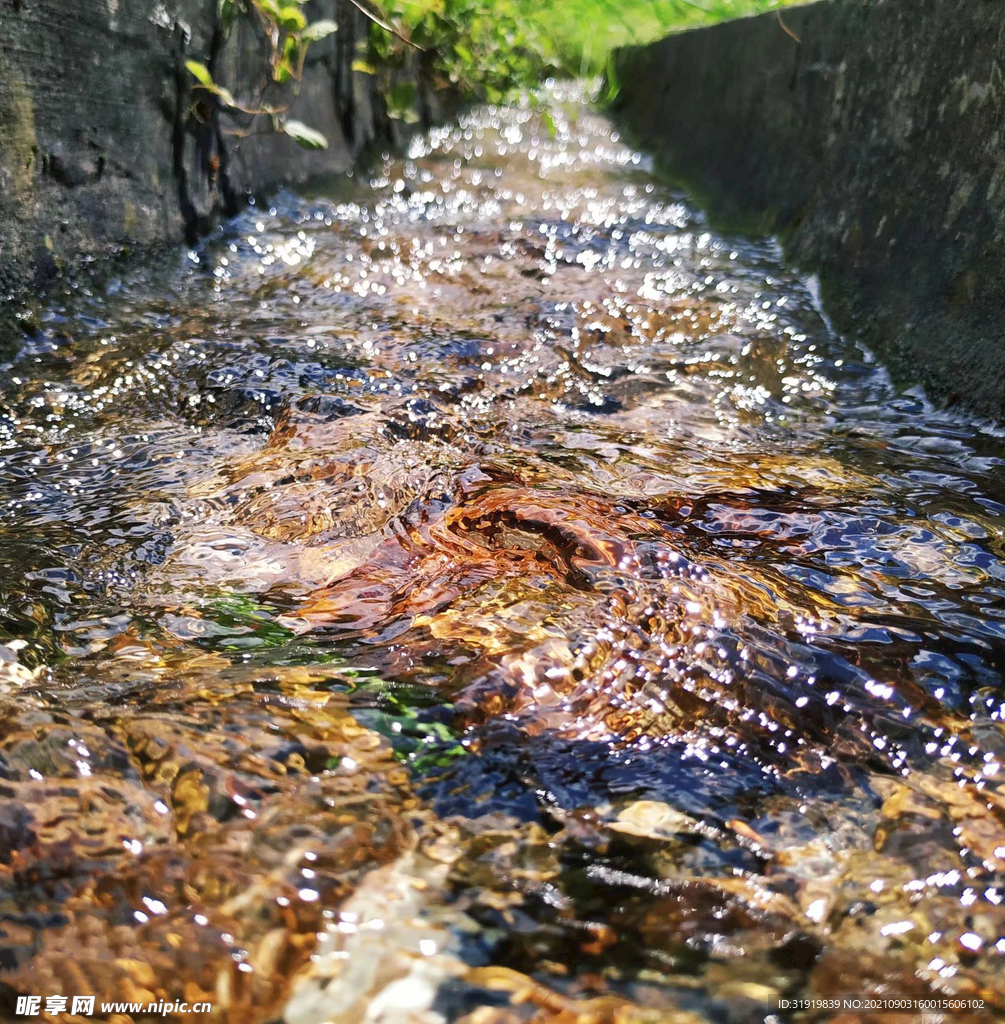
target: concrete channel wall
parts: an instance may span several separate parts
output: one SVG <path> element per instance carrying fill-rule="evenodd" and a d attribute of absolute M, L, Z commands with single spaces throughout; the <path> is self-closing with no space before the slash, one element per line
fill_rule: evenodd
<path fill-rule="evenodd" d="M 825 305 L 840 329 L 858 333 L 884 359 L 899 382 L 924 384 L 936 402 L 961 403 L 981 415 L 1005 419 L 1005 5 L 998 0 L 821 0 L 815 3 L 679 34 L 644 47 L 620 50 L 615 62 L 620 116 L 641 145 L 655 152 L 670 176 L 689 189 L 722 227 L 779 234 L 794 265 L 820 274 Z"/>
<path fill-rule="evenodd" d="M 215 77 L 239 97 L 254 96 L 267 75 L 266 49 L 249 22 L 240 21 L 229 38 L 221 32 L 217 0 L 0 0 L 0 354 L 16 342 L 32 299 L 56 278 L 162 242 L 194 241 L 220 217 L 236 212 L 248 193 L 346 168 L 368 142 L 392 137 L 396 128 L 385 116 L 370 76 L 351 71 L 356 45 L 369 23 L 349 0 L 311 0 L 305 8 L 311 20 L 334 18 L 340 30 L 310 48 L 303 90 L 290 115 L 327 135 L 328 150 L 308 152 L 281 134 L 238 140 L 224 133 L 217 120 L 191 116 L 193 79 L 183 66 L 187 58 L 212 66 Z M 421 91 L 427 109 L 436 98 Z"/>

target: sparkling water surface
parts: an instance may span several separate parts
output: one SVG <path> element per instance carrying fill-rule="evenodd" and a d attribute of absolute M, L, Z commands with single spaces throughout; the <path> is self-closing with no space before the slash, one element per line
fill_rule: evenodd
<path fill-rule="evenodd" d="M 407 155 L 249 210 L 184 257 L 166 257 L 52 310 L 0 379 L 0 1000 L 26 993 L 213 1002 L 218 1019 L 246 1022 L 612 1022 L 765 1020 L 783 998 L 958 995 L 990 1001 L 1005 995 L 1005 434 L 894 387 L 871 353 L 832 332 L 809 284 L 785 267 L 775 242 L 721 235 L 568 86 L 520 106 L 479 108 L 414 140 Z"/>

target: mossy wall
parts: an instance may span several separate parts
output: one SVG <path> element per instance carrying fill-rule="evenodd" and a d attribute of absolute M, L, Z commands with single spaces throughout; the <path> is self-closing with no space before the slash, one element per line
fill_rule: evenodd
<path fill-rule="evenodd" d="M 212 63 L 216 76 L 238 94 L 254 94 L 265 70 L 264 47 L 250 23 L 241 23 L 228 39 L 219 31 L 217 0 L 0 0 L 0 349 L 16 342 L 32 300 L 56 278 L 162 242 L 193 241 L 220 217 L 236 212 L 248 193 L 346 168 L 363 146 L 395 134 L 369 77 L 350 70 L 355 47 L 368 22 L 349 0 L 312 0 L 305 9 L 311 19 L 336 19 L 340 31 L 311 46 L 302 94 L 291 115 L 323 132 L 331 143 L 326 151 L 306 152 L 282 134 L 239 140 L 189 117 L 192 79 L 183 64 L 189 58 Z"/>
<path fill-rule="evenodd" d="M 616 58 L 620 115 L 674 177 L 690 188 L 723 225 L 779 234 L 794 264 L 820 275 L 825 304 L 839 328 L 857 333 L 879 353 L 899 381 L 925 384 L 932 397 L 943 403 L 959 402 L 983 415 L 1005 419 L 1005 6 L 993 0 L 822 0 L 816 3 L 679 34 L 645 47 L 621 50 Z"/>

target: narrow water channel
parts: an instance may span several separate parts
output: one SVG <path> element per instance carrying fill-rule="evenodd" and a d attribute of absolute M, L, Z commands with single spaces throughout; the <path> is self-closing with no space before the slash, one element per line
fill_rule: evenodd
<path fill-rule="evenodd" d="M 524 106 L 477 109 L 364 172 L 251 208 L 194 252 L 161 260 L 51 311 L 0 383 L 0 1001 L 25 993 L 213 1003 L 218 1020 L 409 1024 L 764 1020 L 785 999 L 847 995 L 1005 997 L 1005 434 L 894 388 L 873 355 L 831 331 L 808 284 L 784 267 L 775 243 L 721 235 L 569 88 Z"/>

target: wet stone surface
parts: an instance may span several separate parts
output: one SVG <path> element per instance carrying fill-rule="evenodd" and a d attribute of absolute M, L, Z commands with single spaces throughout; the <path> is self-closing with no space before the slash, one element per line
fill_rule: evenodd
<path fill-rule="evenodd" d="M 615 1022 L 764 1020 L 782 998 L 879 995 L 1002 998 L 1005 939 L 1005 437 L 893 387 L 868 352 L 830 332 L 808 286 L 783 268 L 774 244 L 718 236 L 570 89 L 531 105 L 477 110 L 415 142 L 406 156 L 243 216 L 179 264 L 151 267 L 54 311 L 2 376 L 0 410 L 0 998 L 26 993 L 213 1002 L 217 1019 L 238 1022 Z"/>

